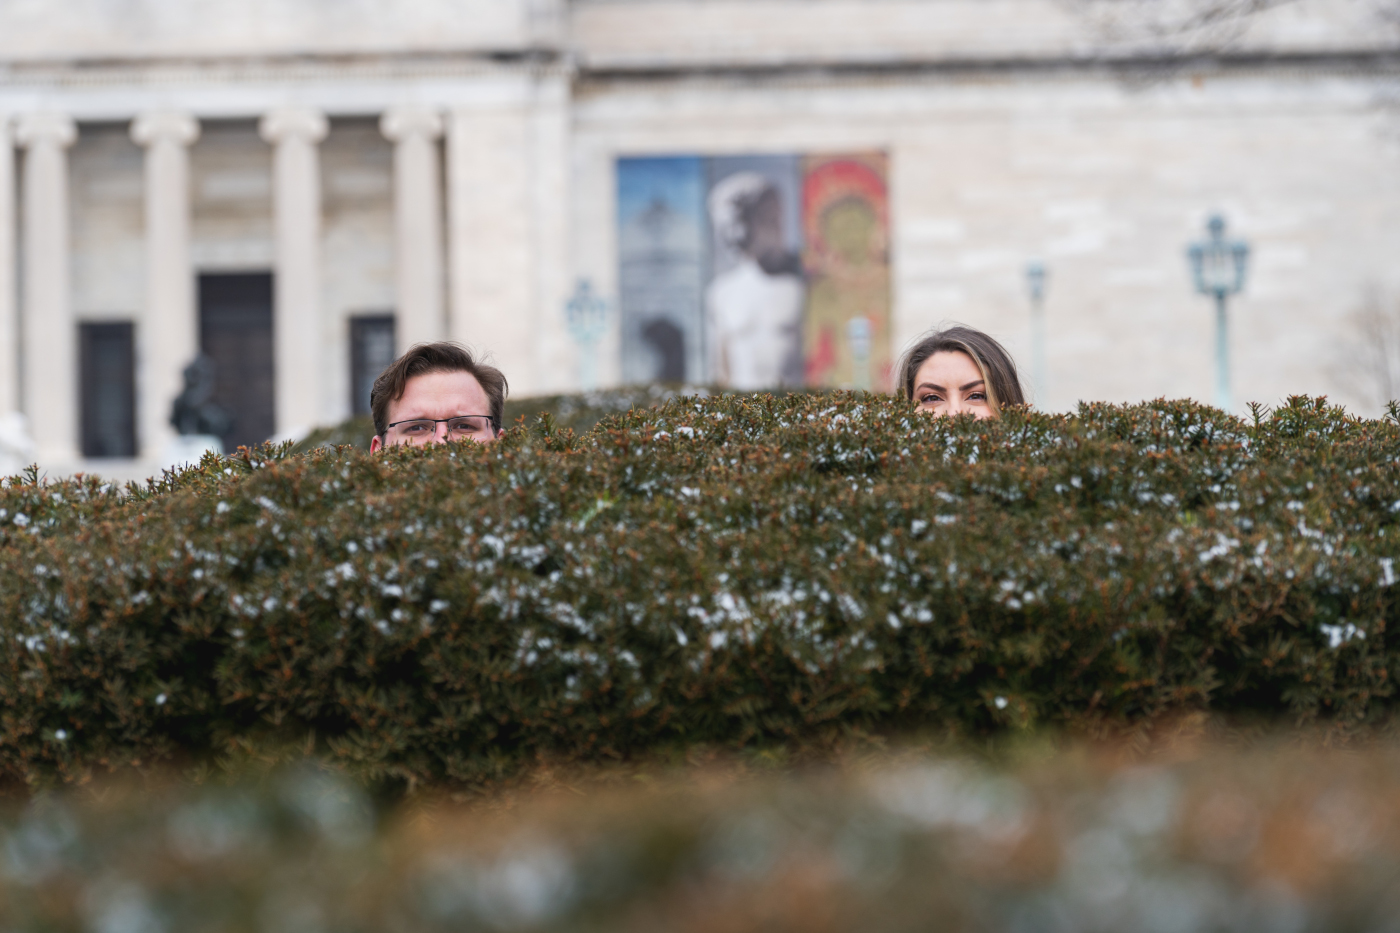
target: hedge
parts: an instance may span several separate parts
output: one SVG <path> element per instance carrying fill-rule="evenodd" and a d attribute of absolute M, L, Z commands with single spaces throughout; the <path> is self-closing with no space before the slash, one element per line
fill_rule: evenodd
<path fill-rule="evenodd" d="M 892 398 L 839 393 L 828 396 L 686 398 L 613 416 L 581 436 L 542 419 L 493 445 L 398 450 L 377 457 L 348 447 L 297 454 L 265 448 L 202 463 L 143 489 L 116 490 L 90 478 L 43 484 L 31 473 L 0 492 L 0 776 L 31 781 L 80 779 L 101 769 L 305 748 L 377 781 L 482 784 L 539 759 L 613 759 L 706 743 L 730 747 L 806 741 L 843 732 L 936 728 L 967 736 L 1043 726 L 1093 730 L 1129 726 L 1188 709 L 1322 724 L 1339 735 L 1387 722 L 1395 705 L 1396 558 L 1400 556 L 1400 423 L 1352 418 L 1321 400 L 1299 398 L 1247 421 L 1189 402 L 1083 406 L 1072 416 L 1013 411 L 997 422 L 930 419 Z"/>
<path fill-rule="evenodd" d="M 699 776 L 617 773 L 603 786 L 587 781 L 470 806 L 427 801 L 386 809 L 334 773 L 301 768 L 234 785 L 114 787 L 44 796 L 25 810 L 0 812 L 0 928 L 13 931 L 262 931 L 266 933 L 446 931 L 682 931 L 686 933 L 913 933 L 1035 933 L 1370 931 L 1393 929 L 1400 898 L 1400 757 L 1393 746 L 1356 755 L 1306 747 L 1232 753 L 1193 750 L 1143 764 L 1084 752 L 1030 756 L 994 767 L 968 759 L 907 756 L 774 779 L 712 766 Z"/>

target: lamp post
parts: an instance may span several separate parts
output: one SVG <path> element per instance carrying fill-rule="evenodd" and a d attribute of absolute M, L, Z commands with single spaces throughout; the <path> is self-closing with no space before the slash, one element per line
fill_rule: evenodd
<path fill-rule="evenodd" d="M 596 345 L 607 328 L 607 303 L 601 296 L 597 295 L 588 279 L 580 278 L 577 282 L 574 292 L 565 305 L 565 317 L 569 332 L 579 347 L 579 374 L 581 386 L 584 391 L 595 389 L 598 383 Z"/>
<path fill-rule="evenodd" d="M 1250 247 L 1244 240 L 1227 240 L 1225 219 L 1217 213 L 1207 223 L 1208 238 L 1190 245 L 1187 252 L 1197 293 L 1214 296 L 1216 307 L 1216 405 L 1228 412 L 1232 409 L 1227 310 L 1228 299 L 1242 291 L 1246 277 Z"/>
<path fill-rule="evenodd" d="M 1031 305 L 1032 355 L 1032 365 L 1033 385 L 1035 401 L 1044 406 L 1048 385 L 1046 351 L 1046 329 L 1044 311 L 1044 301 L 1048 272 L 1045 265 L 1039 261 L 1031 261 L 1026 268 L 1026 276 Z"/>
<path fill-rule="evenodd" d="M 846 334 L 852 357 L 852 388 L 868 391 L 872 389 L 872 381 L 870 367 L 873 328 L 870 319 L 864 316 L 857 316 L 847 321 Z"/>

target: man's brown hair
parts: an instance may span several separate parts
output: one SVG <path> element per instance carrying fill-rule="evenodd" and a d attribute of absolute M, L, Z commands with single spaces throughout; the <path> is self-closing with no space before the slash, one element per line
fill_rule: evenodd
<path fill-rule="evenodd" d="M 371 411 L 376 435 L 383 438 L 387 430 L 388 411 L 391 402 L 402 398 L 409 380 L 417 376 L 434 373 L 463 372 L 471 374 L 482 387 L 490 403 L 490 415 L 496 432 L 500 430 L 508 384 L 504 375 L 499 369 L 476 360 L 468 349 L 452 341 L 415 344 L 397 359 L 376 378 L 370 394 Z M 482 414 L 477 411 L 463 414 Z"/>
<path fill-rule="evenodd" d="M 961 352 L 971 359 L 982 376 L 992 412 L 999 415 L 1002 406 L 1026 404 L 1024 395 L 1013 359 L 1000 343 L 985 333 L 962 325 L 957 325 L 928 334 L 907 351 L 899 365 L 899 387 L 907 399 L 914 400 L 915 381 L 920 366 L 933 355 L 940 352 Z"/>

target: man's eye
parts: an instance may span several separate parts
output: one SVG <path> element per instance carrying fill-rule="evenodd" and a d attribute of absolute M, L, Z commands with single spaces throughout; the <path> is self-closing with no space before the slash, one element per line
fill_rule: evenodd
<path fill-rule="evenodd" d="M 419 423 L 413 423 L 403 426 L 404 433 L 409 434 L 422 434 L 426 429 L 426 425 Z"/>

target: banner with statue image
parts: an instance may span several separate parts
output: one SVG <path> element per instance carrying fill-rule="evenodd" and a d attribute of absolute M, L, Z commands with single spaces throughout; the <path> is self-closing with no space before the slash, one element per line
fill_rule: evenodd
<path fill-rule="evenodd" d="M 620 302 L 624 378 L 629 382 L 706 382 L 740 390 L 809 386 L 889 389 L 891 365 L 887 161 L 882 153 L 850 155 L 677 156 L 618 159 L 617 167 Z"/>

